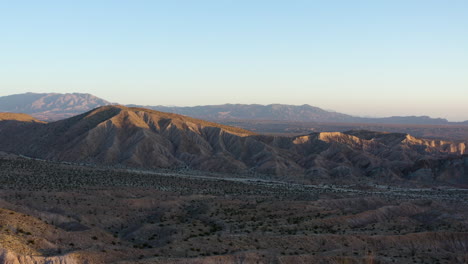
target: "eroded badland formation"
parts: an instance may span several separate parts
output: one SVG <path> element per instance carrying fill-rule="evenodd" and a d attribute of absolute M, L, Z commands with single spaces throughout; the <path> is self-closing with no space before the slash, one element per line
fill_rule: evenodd
<path fill-rule="evenodd" d="M 0 263 L 286 263 L 468 263 L 468 155 L 465 142 L 419 138 L 408 134 L 354 130 L 342 132 L 320 132 L 290 137 L 258 134 L 242 129 L 175 114 L 121 106 L 104 106 L 70 118 L 48 123 L 23 114 L 0 114 Z"/>

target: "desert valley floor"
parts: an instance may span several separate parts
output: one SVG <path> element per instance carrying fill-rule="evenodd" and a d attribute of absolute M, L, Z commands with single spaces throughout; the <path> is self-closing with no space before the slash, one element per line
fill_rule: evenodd
<path fill-rule="evenodd" d="M 468 190 L 448 186 L 437 188 L 404 188 L 371 184 L 340 185 L 304 185 L 244 177 L 240 175 L 209 174 L 169 171 L 149 172 L 48 162 L 4 154 L 0 160 L 0 241 L 0 262 L 7 263 L 253 263 L 468 263 Z"/>
<path fill-rule="evenodd" d="M 442 1 L 343 0 L 333 1 L 148 0 L 144 1 L 0 1 L 0 264 L 417 264 L 468 264 L 468 0 Z"/>

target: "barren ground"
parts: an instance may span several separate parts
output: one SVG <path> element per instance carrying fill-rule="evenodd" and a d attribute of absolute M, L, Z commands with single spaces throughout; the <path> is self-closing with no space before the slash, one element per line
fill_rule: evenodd
<path fill-rule="evenodd" d="M 354 186 L 322 185 L 317 186 L 293 184 L 264 180 L 251 180 L 235 176 L 201 175 L 171 172 L 135 172 L 106 168 L 90 167 L 31 160 L 15 157 L 0 158 L 0 259 L 7 263 L 13 258 L 22 263 L 47 263 L 139 263 L 407 263 L 468 263 L 468 190 L 444 186 L 436 188 L 401 188 L 394 186 L 381 186 L 373 184 Z"/>

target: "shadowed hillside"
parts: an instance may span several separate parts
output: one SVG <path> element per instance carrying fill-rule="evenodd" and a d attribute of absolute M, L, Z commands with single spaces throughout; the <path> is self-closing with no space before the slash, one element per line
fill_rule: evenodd
<path fill-rule="evenodd" d="M 444 125 L 425 125 L 403 124 L 348 123 L 314 122 L 284 121 L 252 120 L 219 120 L 222 124 L 239 127 L 261 134 L 279 135 L 288 136 L 294 136 L 306 134 L 313 132 L 343 132 L 351 130 L 366 130 L 386 132 L 406 133 L 419 138 L 442 139 L 452 141 L 461 141 L 468 142 L 468 126 L 461 123 Z"/>

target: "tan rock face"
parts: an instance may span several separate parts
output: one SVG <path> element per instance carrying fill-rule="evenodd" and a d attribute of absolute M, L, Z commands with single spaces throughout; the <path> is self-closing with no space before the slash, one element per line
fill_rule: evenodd
<path fill-rule="evenodd" d="M 105 106 L 71 118 L 51 123 L 29 122 L 34 119 L 19 115 L 9 117 L 9 121 L 0 122 L 0 150 L 45 159 L 60 161 L 80 162 L 150 168 L 186 168 L 200 170 L 236 173 L 258 173 L 290 178 L 294 180 L 311 181 L 325 177 L 353 180 L 364 177 L 373 179 L 390 180 L 408 178 L 437 181 L 439 176 L 446 181 L 448 173 L 440 174 L 440 170 L 432 166 L 428 177 L 409 177 L 416 171 L 415 162 L 422 160 L 438 160 L 466 154 L 466 143 L 455 143 L 447 141 L 419 139 L 406 134 L 365 131 L 331 132 L 314 133 L 294 138 L 258 135 L 246 130 L 170 113 L 161 112 L 140 108 L 129 108 L 121 106 Z M 457 167 L 457 181 L 465 182 L 464 165 Z"/>

